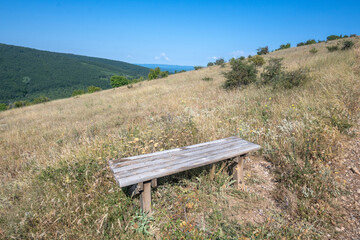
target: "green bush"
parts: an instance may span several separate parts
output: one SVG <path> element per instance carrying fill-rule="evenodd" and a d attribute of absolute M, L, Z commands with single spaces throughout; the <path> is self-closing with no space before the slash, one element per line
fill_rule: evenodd
<path fill-rule="evenodd" d="M 254 64 L 250 64 L 244 61 L 237 59 L 238 60 L 234 60 L 230 61 L 231 69 L 232 67 L 231 71 L 224 73 L 226 80 L 223 86 L 224 88 L 229 89 L 240 87 L 243 85 L 247 85 L 256 81 L 257 72 L 258 72 Z"/>
<path fill-rule="evenodd" d="M 337 40 L 335 39 L 340 39 L 341 37 L 337 35 L 329 35 L 327 38 L 328 41 Z"/>
<path fill-rule="evenodd" d="M 103 90 L 99 87 L 93 86 L 89 86 L 88 89 L 88 93 L 92 93 L 97 92 Z"/>
<path fill-rule="evenodd" d="M 265 55 L 269 53 L 269 49 L 268 46 L 264 46 L 266 47 L 259 47 L 257 50 L 257 54 L 260 55 Z"/>
<path fill-rule="evenodd" d="M 354 45 L 353 41 L 349 40 L 347 40 L 343 42 L 343 48 L 342 46 L 341 50 L 347 50 L 351 49 Z"/>
<path fill-rule="evenodd" d="M 316 42 L 317 41 L 313 39 L 309 39 L 311 40 L 307 40 L 306 42 L 301 42 L 297 44 L 297 46 L 301 46 L 315 44 Z"/>
<path fill-rule="evenodd" d="M 207 65 L 207 67 L 213 66 L 215 64 L 213 62 L 209 62 Z"/>
<path fill-rule="evenodd" d="M 245 58 L 246 57 L 242 56 L 238 59 L 240 60 L 244 60 Z"/>
<path fill-rule="evenodd" d="M 129 84 L 129 80 L 126 77 L 122 76 L 115 75 L 110 78 L 110 83 L 113 88 L 119 87 Z"/>
<path fill-rule="evenodd" d="M 308 79 L 308 72 L 306 69 L 300 68 L 298 70 L 282 72 L 279 76 L 276 77 L 272 87 L 277 88 L 290 89 L 294 87 L 298 87 L 306 83 Z"/>
<path fill-rule="evenodd" d="M 283 72 L 284 67 L 282 66 L 282 62 L 283 58 L 272 58 L 268 61 L 268 65 L 264 67 L 264 71 L 265 72 L 261 73 L 262 83 L 265 84 L 270 84 L 276 81 L 275 79 Z"/>
<path fill-rule="evenodd" d="M 162 72 L 159 67 L 158 67 L 154 69 L 150 69 L 150 71 L 148 75 L 148 80 L 152 80 L 154 79 L 167 77 L 169 74 L 169 72 L 167 71 Z"/>
<path fill-rule="evenodd" d="M 225 62 L 226 61 L 222 58 L 220 58 L 216 60 L 214 64 L 217 65 L 223 65 Z"/>
<path fill-rule="evenodd" d="M 7 105 L 3 103 L 0 103 L 0 111 L 4 111 L 7 110 Z"/>
<path fill-rule="evenodd" d="M 358 35 L 354 34 L 351 34 L 350 37 L 356 37 Z"/>
<path fill-rule="evenodd" d="M 85 94 L 85 91 L 81 89 L 77 90 L 74 90 L 72 94 L 73 97 L 76 96 L 80 95 Z"/>
<path fill-rule="evenodd" d="M 329 46 L 325 47 L 327 48 L 329 52 L 333 52 L 339 50 L 339 49 L 338 45 L 334 45 L 333 46 Z"/>
<path fill-rule="evenodd" d="M 310 53 L 315 54 L 319 51 L 315 48 L 313 48 L 309 50 Z"/>
<path fill-rule="evenodd" d="M 285 44 L 280 45 L 280 48 L 277 50 L 287 49 L 291 47 L 291 44 L 289 43 Z"/>
<path fill-rule="evenodd" d="M 35 98 L 32 102 L 32 104 L 37 104 L 47 102 L 51 101 L 50 100 L 48 97 L 44 96 L 42 96 Z"/>
<path fill-rule="evenodd" d="M 292 71 L 284 71 L 284 68 L 282 64 L 282 58 L 273 58 L 269 60 L 269 64 L 264 68 L 264 72 L 261 75 L 262 80 L 262 84 L 269 84 L 273 86 L 273 88 L 278 88 L 289 89 L 303 85 L 308 79 L 307 70 L 302 68 Z"/>
<path fill-rule="evenodd" d="M 17 102 L 13 102 L 15 103 L 13 104 L 15 108 L 21 108 L 19 107 L 29 106 L 30 104 L 30 102 L 26 101 L 15 101 Z"/>
<path fill-rule="evenodd" d="M 259 55 L 255 55 L 254 57 L 248 59 L 248 61 L 253 63 L 256 66 L 263 66 L 265 63 L 265 61 L 263 57 Z"/>
<path fill-rule="evenodd" d="M 194 66 L 194 69 L 197 70 L 204 68 L 201 66 Z M 184 71 L 184 70 L 183 69 L 183 71 Z"/>

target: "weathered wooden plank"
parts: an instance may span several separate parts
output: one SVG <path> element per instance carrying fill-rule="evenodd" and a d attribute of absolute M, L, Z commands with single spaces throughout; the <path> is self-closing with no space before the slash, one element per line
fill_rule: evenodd
<path fill-rule="evenodd" d="M 140 206 L 143 212 L 150 214 L 151 214 L 151 181 L 146 181 L 148 182 L 144 182 L 143 185 L 144 187 L 142 193 L 141 191 L 140 200 Z"/>
<path fill-rule="evenodd" d="M 180 153 L 194 152 L 198 151 L 202 149 L 206 149 L 214 147 L 219 147 L 223 144 L 228 144 L 234 142 L 248 142 L 246 141 L 241 139 L 230 137 L 231 138 L 221 139 L 225 141 L 216 140 L 218 141 L 208 142 L 211 144 L 205 144 L 205 143 L 193 145 L 185 147 L 174 149 L 158 152 L 155 153 L 145 154 L 133 157 L 129 157 L 117 160 L 110 161 L 110 165 L 112 168 L 116 168 L 124 166 L 131 165 L 136 163 L 140 163 L 151 160 L 156 159 L 163 159 L 168 158 L 168 156 L 176 155 Z"/>
<path fill-rule="evenodd" d="M 235 186 L 238 190 L 243 184 L 243 165 L 244 157 L 246 156 L 240 156 L 242 157 L 237 157 L 236 162 L 236 163 L 233 168 L 233 178 L 235 181 Z"/>
<path fill-rule="evenodd" d="M 132 168 L 131 169 L 132 165 L 117 169 L 114 170 L 115 177 L 120 178 L 118 179 L 138 174 L 140 174 L 156 170 L 160 168 L 168 168 L 179 164 L 183 164 L 187 162 L 191 162 L 208 157 L 212 160 L 211 157 L 217 159 L 221 153 L 225 154 L 231 151 L 235 151 L 239 152 L 243 149 L 246 149 L 252 146 L 254 144 L 245 144 L 241 145 L 237 144 L 233 144 L 228 146 L 221 149 L 217 149 L 206 152 L 201 152 L 200 154 L 188 156 L 181 156 L 183 155 L 176 156 L 172 159 L 168 159 L 164 162 L 162 159 L 154 160 L 152 163 L 154 164 L 146 164 L 142 165 Z"/>
<path fill-rule="evenodd" d="M 154 159 L 151 161 L 140 162 L 130 165 L 118 167 L 114 169 L 113 170 L 114 174 L 116 174 L 122 172 L 127 172 L 131 171 L 132 172 L 137 169 L 140 168 L 150 170 L 149 167 L 153 167 L 158 165 L 162 166 L 168 162 L 180 162 L 178 163 L 185 161 L 190 158 L 190 159 L 200 157 L 204 155 L 211 154 L 212 152 L 223 151 L 226 149 L 233 149 L 237 148 L 239 149 L 243 147 L 249 143 L 245 142 L 247 143 L 233 143 L 229 144 L 226 146 L 220 146 L 214 147 L 207 149 L 203 149 L 196 152 L 194 152 L 187 154 L 185 151 L 184 153 L 180 152 L 171 156 L 167 156 L 167 158 L 162 158 Z"/>
<path fill-rule="evenodd" d="M 138 182 L 142 182 L 161 177 L 167 176 L 176 173 L 207 165 L 213 163 L 218 162 L 224 160 L 253 151 L 260 149 L 259 145 L 254 144 L 249 146 L 249 148 L 243 149 L 239 151 L 238 149 L 233 150 L 226 153 L 216 154 L 216 152 L 214 156 L 207 156 L 199 159 L 195 161 L 184 162 L 181 164 L 177 164 L 170 168 L 163 168 L 155 170 L 149 171 L 145 174 L 137 175 L 137 174 L 124 178 L 117 178 L 120 187 L 123 187 L 138 183 Z"/>

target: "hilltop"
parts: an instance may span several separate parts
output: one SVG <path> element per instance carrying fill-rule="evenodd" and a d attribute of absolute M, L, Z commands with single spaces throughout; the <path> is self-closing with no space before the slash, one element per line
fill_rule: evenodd
<path fill-rule="evenodd" d="M 286 71 L 307 69 L 309 80 L 303 85 L 289 89 L 280 89 L 255 83 L 232 90 L 226 90 L 222 87 L 226 79 L 223 73 L 231 70 L 230 63 L 172 75 L 168 77 L 134 84 L 131 88 L 123 87 L 6 111 L 0 113 L 0 176 L 2 183 L 0 187 L 0 236 L 5 238 L 66 239 L 227 239 L 356 239 L 360 233 L 359 199 L 360 195 L 360 151 L 359 131 L 360 113 L 360 37 L 350 38 L 356 44 L 349 50 L 329 51 L 326 47 L 344 43 L 342 39 L 276 51 L 265 55 L 266 64 L 258 69 L 260 78 L 271 58 L 282 58 Z M 108 166 L 108 160 L 210 141 L 233 135 L 258 144 L 264 149 L 250 157 L 245 164 L 245 190 L 235 190 L 225 164 L 218 163 L 213 179 L 206 167 L 158 180 L 159 187 L 152 192 L 154 214 L 151 219 L 139 213 L 138 198 L 131 199 L 126 190 L 118 187 Z"/>
<path fill-rule="evenodd" d="M 89 86 L 95 86 L 103 89 L 107 89 L 111 88 L 109 79 L 113 75 L 120 75 L 132 78 L 146 77 L 149 72 L 148 68 L 135 65 L 124 62 L 92 57 L 44 51 L 23 47 L 0 44 L 0 103 L 6 103 L 17 100 L 31 100 L 40 96 L 45 96 L 51 99 L 70 97 L 74 90 L 85 89 Z"/>

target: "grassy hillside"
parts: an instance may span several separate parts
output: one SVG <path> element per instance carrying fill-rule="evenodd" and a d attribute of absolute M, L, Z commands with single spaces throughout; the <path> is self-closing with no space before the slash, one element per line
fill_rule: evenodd
<path fill-rule="evenodd" d="M 7 103 L 10 101 L 27 99 L 30 100 L 41 95 L 44 95 L 52 99 L 70 97 L 74 89 L 84 89 L 92 85 L 106 89 L 110 88 L 110 77 L 115 74 L 135 78 L 142 76 L 147 77 L 149 69 L 139 66 L 119 61 L 68 54 L 50 52 L 22 47 L 0 44 L 0 102 Z"/>
<path fill-rule="evenodd" d="M 288 69 L 308 68 L 311 79 L 302 87 L 284 90 L 253 84 L 241 89 L 226 91 L 221 86 L 225 80 L 222 72 L 229 71 L 231 66 L 215 66 L 194 71 L 172 75 L 166 78 L 134 84 L 133 88 L 122 87 L 73 98 L 59 100 L 23 108 L 0 112 L 0 176 L 2 183 L 0 187 L 0 236 L 5 238 L 66 239 L 154 239 L 325 239 L 351 239 L 359 234 L 359 201 L 360 177 L 348 168 L 360 169 L 359 157 L 360 81 L 360 43 L 358 38 L 353 40 L 356 44 L 352 50 L 329 52 L 325 47 L 337 42 L 323 43 L 278 51 L 265 56 L 266 60 L 272 57 L 284 57 L 284 63 Z M 159 187 L 152 192 L 154 214 L 151 219 L 140 214 L 138 198 L 132 199 L 117 185 L 107 164 L 107 160 L 183 146 L 227 137 L 233 135 L 261 145 L 264 149 L 251 157 L 245 163 L 246 189 L 235 190 L 225 164 L 219 163 L 213 178 L 206 167 L 159 180 Z M 309 52 L 313 46 L 319 50 L 315 55 Z M 204 82 L 203 78 L 213 78 Z"/>

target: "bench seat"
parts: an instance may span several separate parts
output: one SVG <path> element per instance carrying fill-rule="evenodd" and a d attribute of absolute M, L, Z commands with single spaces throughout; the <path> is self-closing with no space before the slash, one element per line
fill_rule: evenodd
<path fill-rule="evenodd" d="M 120 187 L 124 187 L 143 182 L 177 173 L 199 167 L 207 165 L 238 156 L 260 149 L 259 145 L 251 143 L 236 137 L 230 137 L 224 139 L 173 149 L 164 151 L 141 155 L 110 161 L 110 166 L 114 174 L 116 180 Z"/>

